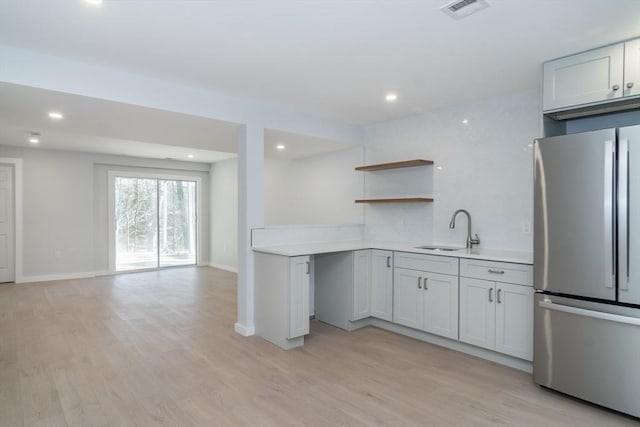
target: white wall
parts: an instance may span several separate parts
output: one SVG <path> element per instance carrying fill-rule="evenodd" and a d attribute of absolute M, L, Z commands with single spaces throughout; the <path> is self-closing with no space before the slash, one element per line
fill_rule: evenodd
<path fill-rule="evenodd" d="M 473 231 L 478 233 L 483 247 L 517 250 L 532 250 L 532 236 L 521 232 L 522 223 L 532 223 L 533 211 L 532 179 L 533 175 L 532 140 L 542 135 L 539 118 L 539 94 L 537 90 L 445 109 L 413 117 L 371 125 L 364 128 L 367 164 L 418 158 L 434 160 L 434 166 L 399 170 L 383 179 L 374 172 L 367 175 L 367 192 L 399 191 L 405 194 L 433 192 L 434 202 L 428 205 L 405 205 L 366 206 L 366 236 L 373 239 L 463 245 L 466 237 L 466 219 L 459 217 L 455 231 L 448 228 L 451 214 L 460 207 L 470 211 L 473 221 Z M 381 191 L 378 186 L 385 185 L 384 181 L 396 182 Z M 470 122 L 466 125 L 462 123 L 465 118 Z"/>
<path fill-rule="evenodd" d="M 266 159 L 264 183 L 265 187 L 265 225 L 345 224 L 362 224 L 364 219 L 363 206 L 355 204 L 354 200 L 363 196 L 364 177 L 361 172 L 356 172 L 354 168 L 364 163 L 364 151 L 362 145 L 347 149 L 294 160 L 282 160 Z"/>
<path fill-rule="evenodd" d="M 206 213 L 208 205 L 208 165 L 196 163 L 130 158 L 106 155 L 4 146 L 0 146 L 0 156 L 23 159 L 23 273 L 25 281 L 62 277 L 87 276 L 106 271 L 108 267 L 107 224 L 107 170 L 151 170 L 164 171 L 189 170 L 194 174 L 205 177 L 203 192 L 206 198 L 203 202 Z M 208 261 L 208 215 L 204 215 L 203 224 L 203 259 Z"/>
<path fill-rule="evenodd" d="M 211 164 L 210 175 L 211 200 L 210 207 L 210 259 L 211 265 L 231 270 L 236 270 L 238 265 L 237 254 L 238 232 L 237 226 L 238 216 L 238 162 L 236 158 Z"/>

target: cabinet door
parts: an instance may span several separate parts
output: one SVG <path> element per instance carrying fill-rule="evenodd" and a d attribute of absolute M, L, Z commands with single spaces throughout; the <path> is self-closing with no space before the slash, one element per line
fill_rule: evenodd
<path fill-rule="evenodd" d="M 431 333 L 447 337 L 453 339 L 458 339 L 458 277 L 454 276 L 432 273 L 426 273 L 426 277 L 423 281 L 424 293 L 424 330 Z"/>
<path fill-rule="evenodd" d="M 400 268 L 394 268 L 393 305 L 393 322 L 410 327 L 419 329 L 423 329 L 423 308 L 424 299 L 422 283 L 425 274 L 419 271 Z"/>
<path fill-rule="evenodd" d="M 531 361 L 533 357 L 533 299 L 534 291 L 533 287 L 503 283 L 496 283 L 496 350 L 500 352 Z"/>
<path fill-rule="evenodd" d="M 624 61 L 625 65 L 624 74 L 624 96 L 631 96 L 640 95 L 640 39 L 636 39 L 625 43 L 624 47 L 625 53 L 624 52 L 625 57 Z"/>
<path fill-rule="evenodd" d="M 310 272 L 310 256 L 300 256 L 290 258 L 289 306 L 290 310 L 289 323 L 289 339 L 299 337 L 309 333 L 309 300 Z"/>
<path fill-rule="evenodd" d="M 620 98 L 623 94 L 624 44 L 619 44 L 589 51 L 545 63 L 543 67 L 544 80 L 543 85 L 543 110 L 545 111 Z M 618 89 L 614 90 L 616 84 Z"/>
<path fill-rule="evenodd" d="M 371 264 L 371 250 L 360 250 L 354 252 L 353 295 L 352 320 L 354 321 L 371 316 L 371 282 L 370 278 Z"/>
<path fill-rule="evenodd" d="M 372 250 L 371 281 L 371 315 L 384 320 L 392 321 L 393 305 L 393 251 Z"/>
<path fill-rule="evenodd" d="M 459 335 L 460 341 L 474 345 L 490 349 L 495 349 L 495 282 L 463 277 L 460 280 L 460 316 Z"/>

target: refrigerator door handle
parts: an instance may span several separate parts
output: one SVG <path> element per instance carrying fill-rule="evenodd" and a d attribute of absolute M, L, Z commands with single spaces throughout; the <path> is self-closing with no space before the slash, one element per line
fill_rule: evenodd
<path fill-rule="evenodd" d="M 628 224 L 629 218 L 629 141 L 622 138 L 619 142 L 618 186 L 618 258 L 619 262 L 618 287 L 619 291 L 629 291 L 629 286 L 629 228 Z"/>
<path fill-rule="evenodd" d="M 546 300 L 538 301 L 538 307 L 545 309 L 562 312 L 575 315 L 592 318 L 604 320 L 631 325 L 640 326 L 640 318 L 631 317 L 585 309 L 576 307 L 553 303 L 552 301 Z"/>
<path fill-rule="evenodd" d="M 605 286 L 608 288 L 614 288 L 614 283 L 613 281 L 614 277 L 613 267 L 615 255 L 613 245 L 613 225 L 614 217 L 613 219 L 614 175 L 614 145 L 612 140 L 606 140 L 605 145 L 604 160 L 604 236 L 605 254 L 611 254 L 605 257 Z"/>

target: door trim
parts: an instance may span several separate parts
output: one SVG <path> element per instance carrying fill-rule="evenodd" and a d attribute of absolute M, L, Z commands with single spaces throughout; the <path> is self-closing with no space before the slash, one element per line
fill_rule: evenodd
<path fill-rule="evenodd" d="M 108 186 L 107 190 L 108 200 L 107 204 L 108 208 L 107 218 L 108 224 L 108 270 L 110 274 L 115 274 L 131 272 L 138 272 L 143 270 L 123 271 L 120 272 L 116 271 L 116 264 L 115 243 L 114 239 L 115 231 L 115 218 L 114 214 L 115 208 L 115 178 L 120 177 L 175 180 L 196 181 L 196 234 L 196 266 L 202 266 L 202 219 L 203 199 L 202 178 L 195 175 L 187 175 L 156 173 L 108 170 Z M 148 269 L 149 270 L 156 270 L 161 267 Z"/>
<path fill-rule="evenodd" d="M 22 283 L 24 278 L 23 275 L 23 159 L 15 158 L 0 157 L 0 164 L 4 164 L 13 166 L 14 172 L 14 246 L 14 283 Z"/>

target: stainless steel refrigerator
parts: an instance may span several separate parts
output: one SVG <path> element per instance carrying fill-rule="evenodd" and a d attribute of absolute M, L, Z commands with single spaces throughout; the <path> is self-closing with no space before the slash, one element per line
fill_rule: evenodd
<path fill-rule="evenodd" d="M 534 279 L 536 290 L 534 312 L 534 381 L 539 384 L 609 408 L 640 417 L 640 125 L 539 139 L 534 144 L 535 165 L 534 212 Z"/>

